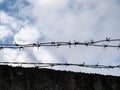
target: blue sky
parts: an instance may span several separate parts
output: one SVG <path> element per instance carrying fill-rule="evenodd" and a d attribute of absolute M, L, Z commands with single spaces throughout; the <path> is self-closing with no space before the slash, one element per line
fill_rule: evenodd
<path fill-rule="evenodd" d="M 72 40 L 81 41 L 88 41 L 92 39 L 97 40 L 105 39 L 107 37 L 116 38 L 120 38 L 120 24 L 119 26 L 120 20 L 120 4 L 119 0 L 0 0 L 0 43 L 32 43 L 36 42 L 57 41 L 74 41 Z M 9 49 L 5 49 L 1 51 L 0 52 L 0 61 L 17 61 L 24 62 L 22 61 L 35 62 L 57 62 L 66 63 L 64 62 L 73 63 L 82 63 L 84 62 L 90 64 L 94 64 L 98 63 L 106 65 L 116 65 L 120 64 L 120 50 L 118 50 L 114 48 L 103 49 L 99 48 L 88 47 L 84 47 L 78 46 L 77 48 L 73 47 L 69 49 L 69 47 L 61 47 L 57 49 L 55 48 L 41 47 L 39 51 L 35 48 L 27 48 L 21 51 L 17 50 Z M 54 69 L 68 70 L 80 72 L 79 71 L 83 72 L 94 73 L 96 73 L 114 75 L 120 75 L 119 69 L 103 70 L 105 69 L 92 69 L 68 67 L 57 67 Z"/>

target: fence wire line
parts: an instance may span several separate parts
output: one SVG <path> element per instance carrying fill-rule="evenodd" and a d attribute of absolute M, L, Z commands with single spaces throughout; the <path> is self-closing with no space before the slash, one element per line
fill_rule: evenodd
<path fill-rule="evenodd" d="M 43 46 L 50 47 L 57 47 L 57 48 L 61 46 L 70 46 L 68 47 L 75 46 L 87 46 L 100 47 L 107 48 L 108 47 L 120 49 L 120 44 L 116 45 L 110 44 L 106 44 L 106 42 L 110 42 L 108 43 L 113 42 L 120 42 L 120 39 L 114 39 L 106 38 L 105 40 L 101 40 L 97 41 L 92 40 L 83 42 L 76 41 L 70 42 L 72 41 L 66 42 L 42 42 L 38 43 L 40 42 L 29 44 L 19 44 L 15 42 L 14 44 L 0 44 L 0 50 L 4 49 L 5 48 L 18 49 L 22 49 L 28 47 L 37 47 L 38 49 Z"/>
<path fill-rule="evenodd" d="M 82 63 L 83 64 L 79 64 L 65 63 L 37 63 L 23 62 L 0 62 L 1 65 L 22 65 L 20 66 L 25 65 L 34 65 L 34 67 L 49 67 L 62 66 L 75 66 L 79 67 L 92 68 L 97 68 L 110 69 L 119 68 L 120 70 L 120 65 L 113 66 L 109 65 L 102 65 L 98 64 L 94 65 Z"/>

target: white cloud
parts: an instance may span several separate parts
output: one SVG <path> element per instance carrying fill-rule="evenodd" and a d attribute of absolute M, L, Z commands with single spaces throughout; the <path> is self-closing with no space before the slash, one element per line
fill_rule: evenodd
<path fill-rule="evenodd" d="M 4 26 L 1 26 L 0 24 L 0 40 L 5 41 L 6 38 L 8 38 L 13 35 L 13 34 L 9 28 Z"/>
<path fill-rule="evenodd" d="M 20 62 L 31 61 L 31 56 L 30 58 L 25 50 L 23 51 L 16 50 L 12 49 L 5 49 L 0 52 L 1 56 L 1 60 L 4 61 L 15 62 L 19 61 Z"/>
<path fill-rule="evenodd" d="M 14 37 L 14 34 L 18 31 L 19 31 L 20 28 L 23 22 L 20 20 L 15 19 L 14 17 L 10 16 L 6 13 L 4 11 L 0 11 L 0 40 L 2 40 L 4 42 L 7 38 Z"/>
<path fill-rule="evenodd" d="M 23 43 L 30 43 L 39 41 L 67 41 L 71 40 L 72 41 L 74 40 L 81 41 L 93 39 L 97 40 L 102 39 L 106 37 L 116 38 L 120 38 L 119 31 L 120 27 L 119 22 L 120 24 L 120 14 L 118 11 L 120 10 L 120 6 L 117 2 L 116 0 L 100 0 L 102 1 L 94 0 L 44 0 L 40 0 L 32 1 L 34 0 L 29 0 L 31 6 L 26 6 L 22 7 L 18 13 L 23 19 L 23 16 L 26 22 L 27 18 L 26 17 L 34 18 L 34 22 L 27 23 L 23 24 L 20 23 L 20 26 L 23 25 L 23 27 L 16 30 L 14 29 L 15 32 L 13 36 L 14 38 L 14 42 Z M 99 63 L 108 65 L 109 64 L 120 64 L 117 60 L 120 56 L 119 55 L 120 51 L 115 49 L 108 49 L 104 50 L 100 48 L 86 47 L 82 47 L 78 46 L 77 48 L 72 47 L 74 48 L 69 49 L 68 47 L 62 47 L 58 49 L 54 48 L 41 48 L 39 52 L 35 49 L 29 51 L 28 49 L 26 55 L 32 54 L 31 55 L 33 59 L 33 56 L 35 60 L 43 62 L 60 62 L 65 61 L 73 63 L 79 63 L 84 62 L 94 64 Z M 10 17 L 8 18 L 4 18 L 5 22 L 4 23 L 8 25 L 9 24 L 10 27 L 14 28 L 18 27 L 18 22 L 16 25 L 16 19 Z M 1 39 L 6 37 L 11 31 L 9 30 L 4 32 L 3 36 L 1 35 Z M 86 71 L 86 72 L 89 70 L 82 69 L 81 70 L 82 71 Z M 101 73 L 106 71 L 102 70 L 101 69 Z M 4 31 L 7 28 L 5 27 L 4 27 Z M 3 33 L 3 31 L 0 31 L 0 33 Z M 12 20 L 12 24 L 8 23 L 11 22 Z M 26 59 L 28 58 L 22 57 Z M 55 59 L 59 59 L 57 60 L 55 61 Z M 77 71 L 77 69 L 75 70 L 73 71 Z"/>
<path fill-rule="evenodd" d="M 33 0 L 29 0 L 31 4 L 32 3 L 34 5 L 35 5 L 40 8 L 49 9 L 49 8 L 56 9 L 56 8 L 65 6 L 67 4 L 68 0 L 37 0 L 34 2 Z M 58 5 L 58 3 L 59 3 L 59 4 Z"/>
<path fill-rule="evenodd" d="M 48 2 L 47 1 L 43 2 L 40 0 L 39 0 L 35 2 L 31 2 L 33 6 L 33 16 L 36 16 L 37 21 L 37 25 L 38 29 L 40 28 L 41 33 L 42 33 L 47 41 L 63 41 L 76 40 L 80 41 L 94 39 L 103 39 L 106 37 L 116 38 L 120 38 L 119 31 L 120 26 L 118 25 L 120 20 L 119 15 L 120 15 L 118 11 L 119 11 L 120 7 L 116 2 L 116 1 L 111 0 L 110 2 L 106 0 L 107 1 L 100 1 L 90 0 L 92 1 L 84 0 L 86 1 L 81 0 L 73 1 L 75 2 L 70 5 L 72 6 L 69 6 L 70 1 L 67 0 L 63 1 L 59 1 L 61 2 L 59 5 L 59 2 L 52 0 Z M 79 62 L 98 63 L 98 62 L 104 64 L 112 64 L 111 62 L 119 57 L 119 51 L 117 51 L 115 50 L 113 54 L 113 49 L 108 50 L 104 50 L 95 48 L 88 48 L 84 47 L 86 48 L 80 48 L 74 49 L 76 48 L 70 49 L 72 50 L 65 48 L 55 49 L 51 51 L 52 54 L 53 52 L 55 56 L 59 56 L 60 61 L 63 57 L 67 60 L 68 58 L 68 62 L 76 63 Z M 117 14 L 117 18 L 116 16 Z"/>
<path fill-rule="evenodd" d="M 23 26 L 21 30 L 19 30 L 19 32 L 15 34 L 14 39 L 15 42 L 20 43 L 25 43 L 30 42 L 28 43 L 33 42 L 34 42 L 38 41 L 41 37 L 41 35 L 39 31 L 35 28 L 33 27 L 35 26 L 30 27 L 32 26 L 24 26 L 24 28 Z"/>
<path fill-rule="evenodd" d="M 36 59 L 38 62 L 46 63 L 50 63 L 54 62 L 52 63 L 56 62 L 55 56 L 51 55 L 53 54 L 51 53 L 47 50 L 44 48 L 39 48 L 39 50 L 36 48 L 33 49 L 33 54 Z"/>

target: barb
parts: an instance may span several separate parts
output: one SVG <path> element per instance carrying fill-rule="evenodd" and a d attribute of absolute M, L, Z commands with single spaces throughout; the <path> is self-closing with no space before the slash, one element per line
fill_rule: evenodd
<path fill-rule="evenodd" d="M 73 46 L 87 46 L 88 47 L 89 46 L 96 47 L 109 48 L 107 47 L 111 48 L 115 48 L 120 49 L 120 44 L 117 45 L 110 44 L 110 42 L 119 42 L 120 43 L 120 39 L 114 39 L 106 38 L 105 40 L 101 40 L 97 41 L 92 40 L 83 42 L 75 41 L 75 39 L 72 43 L 71 41 L 67 42 L 46 42 L 42 43 L 44 42 L 38 43 L 40 42 L 29 44 L 17 44 L 15 41 L 15 44 L 0 44 L 0 50 L 4 49 L 4 48 L 19 49 L 20 50 L 27 47 L 37 47 L 39 50 L 39 48 L 44 46 L 45 47 L 57 47 L 57 48 L 61 46 L 69 46 L 70 49 L 72 45 Z M 109 42 L 109 44 L 105 44 L 108 42 Z"/>
<path fill-rule="evenodd" d="M 41 68 L 44 67 L 49 67 L 62 66 L 75 66 L 79 67 L 92 68 L 99 68 L 108 69 L 119 68 L 120 70 L 120 65 L 113 66 L 109 65 L 110 66 L 106 65 L 98 65 L 100 64 L 93 65 L 82 63 L 84 64 L 79 64 L 65 63 L 34 63 L 30 62 L 32 63 L 28 62 L 0 62 L 0 65 L 22 65 L 20 66 L 27 65 L 34 65 L 34 67 L 38 67 L 38 68 L 41 67 Z M 37 65 L 38 66 L 36 66 L 36 65 Z"/>

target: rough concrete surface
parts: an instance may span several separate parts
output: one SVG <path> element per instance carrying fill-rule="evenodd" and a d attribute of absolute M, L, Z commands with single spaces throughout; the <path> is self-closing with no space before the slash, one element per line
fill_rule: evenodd
<path fill-rule="evenodd" d="M 16 67 L 12 67 L 5 65 L 0 65 L 0 90 L 120 90 L 120 77 L 110 76 L 106 76 L 95 74 L 75 73 L 73 72 L 62 71 L 58 71 L 47 69 L 29 68 Z"/>

